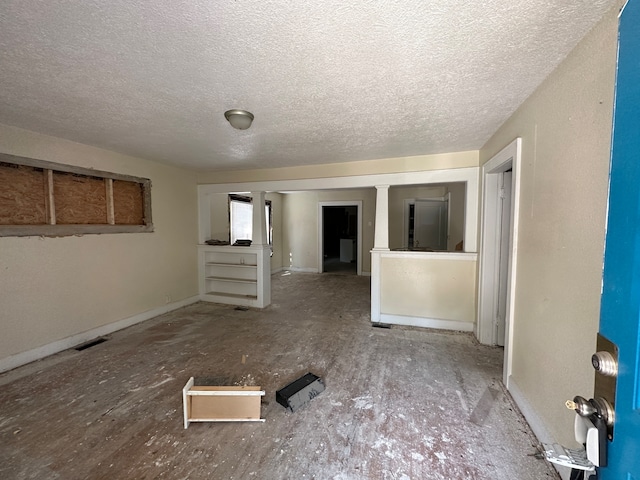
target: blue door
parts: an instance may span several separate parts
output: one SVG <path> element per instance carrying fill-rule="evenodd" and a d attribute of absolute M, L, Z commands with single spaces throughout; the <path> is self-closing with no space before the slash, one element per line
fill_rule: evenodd
<path fill-rule="evenodd" d="M 613 440 L 609 443 L 608 466 L 600 469 L 599 478 L 605 480 L 640 480 L 640 245 L 640 0 L 629 0 L 620 17 L 619 34 L 619 51 L 613 135 L 609 202 L 600 326 L 600 333 L 617 345 L 619 362 L 617 386 L 615 396 L 615 422 L 613 432 Z"/>

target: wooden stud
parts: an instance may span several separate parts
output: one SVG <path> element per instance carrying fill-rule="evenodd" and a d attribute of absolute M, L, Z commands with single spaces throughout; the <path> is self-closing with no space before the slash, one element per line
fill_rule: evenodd
<path fill-rule="evenodd" d="M 56 216 L 54 195 L 53 176 L 53 170 L 49 169 L 43 170 L 44 177 L 45 199 L 45 211 L 47 223 L 50 225 L 56 225 Z"/>
<path fill-rule="evenodd" d="M 113 193 L 113 179 L 109 178 L 105 178 L 106 197 L 107 209 L 107 223 L 110 225 L 114 225 L 115 223 L 114 200 Z"/>
<path fill-rule="evenodd" d="M 111 178 L 115 180 L 120 180 L 141 183 L 150 182 L 148 179 L 129 175 L 119 174 L 88 168 L 46 161 L 2 153 L 0 153 L 0 162 L 28 166 L 32 167 L 52 170 L 56 172 L 61 172 L 103 178 Z"/>

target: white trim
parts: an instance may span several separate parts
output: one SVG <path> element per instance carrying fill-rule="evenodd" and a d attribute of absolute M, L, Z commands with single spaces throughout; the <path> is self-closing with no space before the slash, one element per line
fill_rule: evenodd
<path fill-rule="evenodd" d="M 83 343 L 145 321 L 155 317 L 192 304 L 199 301 L 199 296 L 194 296 L 186 299 L 168 304 L 121 320 L 86 331 L 45 345 L 37 348 L 6 357 L 0 360 L 0 373 L 7 371 L 79 345 Z"/>
<path fill-rule="evenodd" d="M 512 377 L 508 383 L 508 391 L 517 407 L 526 420 L 537 439 L 540 443 L 557 443 L 555 439 L 540 417 L 535 410 L 530 404 Z M 570 474 L 570 468 L 553 465 L 564 480 L 569 480 Z"/>
<path fill-rule="evenodd" d="M 362 275 L 362 219 L 363 203 L 360 199 L 356 201 L 334 201 L 318 202 L 318 272 L 321 273 L 323 272 L 324 259 L 323 254 L 324 241 L 323 236 L 323 207 L 328 206 L 335 206 L 342 207 L 355 206 L 357 210 L 357 275 Z"/>
<path fill-rule="evenodd" d="M 345 189 L 371 187 L 382 185 L 409 185 L 462 182 L 466 184 L 465 201 L 465 217 L 464 240 L 465 251 L 473 252 L 477 251 L 479 167 L 467 167 L 463 168 L 421 171 L 399 173 L 304 179 L 290 180 L 279 180 L 255 182 L 214 184 L 204 184 L 198 185 L 198 191 L 200 222 L 205 221 L 210 212 L 210 205 L 207 196 L 212 193 L 229 193 L 253 191 L 277 192 L 286 191 L 311 191 L 327 189 Z M 201 225 L 201 237 L 206 224 Z"/>
<path fill-rule="evenodd" d="M 188 394 L 189 390 L 193 387 L 195 382 L 194 377 L 190 377 L 182 392 L 183 400 L 183 408 L 184 428 L 187 429 L 190 423 L 189 418 L 189 413 Z"/>
<path fill-rule="evenodd" d="M 496 267 L 494 242 L 488 241 L 489 236 L 495 233 L 496 229 L 495 218 L 497 204 L 494 200 L 497 196 L 497 174 L 512 168 L 512 196 L 510 238 L 510 256 L 508 276 L 507 304 L 504 353 L 503 382 L 509 387 L 508 383 L 512 373 L 513 349 L 513 327 L 515 303 L 520 200 L 521 168 L 521 156 L 522 142 L 521 138 L 516 138 L 486 163 L 482 168 L 482 207 L 480 233 L 480 249 L 478 271 L 478 315 L 476 336 L 481 343 L 488 344 L 495 344 L 494 331 L 494 324 L 496 276 L 495 271 Z"/>
<path fill-rule="evenodd" d="M 381 313 L 378 321 L 381 323 L 408 326 L 427 328 L 438 329 L 472 332 L 474 328 L 474 323 L 455 320 L 437 319 L 399 315 Z"/>
<path fill-rule="evenodd" d="M 284 270 L 287 271 L 295 272 L 308 273 L 319 273 L 317 268 L 307 267 L 296 267 L 293 266 L 289 267 L 285 267 Z"/>
<path fill-rule="evenodd" d="M 188 422 L 214 422 L 218 423 L 223 422 L 265 422 L 265 419 L 259 418 L 261 419 L 239 418 L 191 418 Z"/>
<path fill-rule="evenodd" d="M 401 258 L 414 259 L 419 258 L 423 259 L 442 260 L 469 261 L 476 261 L 478 255 L 477 253 L 455 252 L 434 252 L 414 251 L 392 250 L 388 250 L 380 252 L 375 252 L 383 258 Z"/>
<path fill-rule="evenodd" d="M 371 252 L 371 293 L 371 322 L 380 322 L 381 316 L 381 260 L 381 256 L 384 252 L 373 249 Z"/>
<path fill-rule="evenodd" d="M 251 391 L 235 390 L 220 390 L 216 391 L 198 390 L 190 390 L 186 392 L 188 396 L 232 396 L 236 397 L 241 396 L 265 396 L 265 390 L 256 391 L 256 390 Z"/>

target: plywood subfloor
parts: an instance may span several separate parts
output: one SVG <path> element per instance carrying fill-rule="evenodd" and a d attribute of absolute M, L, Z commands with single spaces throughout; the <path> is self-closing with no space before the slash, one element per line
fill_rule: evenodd
<path fill-rule="evenodd" d="M 372 328 L 369 318 L 369 279 L 364 277 L 283 273 L 273 276 L 273 305 L 264 310 L 239 311 L 229 306 L 199 303 L 113 334 L 109 341 L 80 352 L 70 350 L 0 376 L 0 478 L 7 479 L 368 479 L 502 479 L 534 480 L 558 478 L 545 462 L 536 458 L 536 440 L 500 384 L 502 349 L 479 346 L 469 334 L 393 327 L 389 329 Z M 181 390 L 190 376 L 224 385 L 259 384 L 267 393 L 261 408 L 265 423 L 192 424 L 187 431 L 183 428 Z M 293 414 L 275 402 L 275 391 L 308 371 L 323 377 L 327 390 Z"/>

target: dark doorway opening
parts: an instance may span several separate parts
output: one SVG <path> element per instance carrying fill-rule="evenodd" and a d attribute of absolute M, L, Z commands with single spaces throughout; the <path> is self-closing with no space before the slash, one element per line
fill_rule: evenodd
<path fill-rule="evenodd" d="M 322 206 L 323 222 L 323 272 L 330 273 L 357 274 L 357 228 L 358 206 Z"/>

